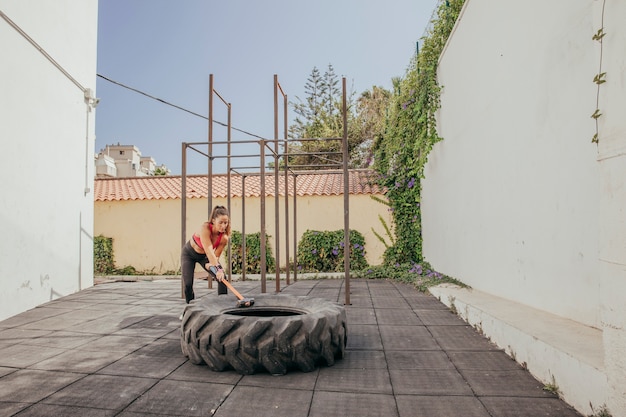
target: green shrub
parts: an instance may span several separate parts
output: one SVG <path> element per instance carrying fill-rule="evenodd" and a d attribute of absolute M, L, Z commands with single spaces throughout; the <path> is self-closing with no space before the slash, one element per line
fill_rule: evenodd
<path fill-rule="evenodd" d="M 251 273 L 256 274 L 261 273 L 261 245 L 260 232 L 252 234 L 246 234 L 246 273 Z M 231 238 L 231 272 L 237 274 L 242 273 L 242 233 L 237 231 L 232 231 Z M 275 262 L 271 248 L 268 243 L 269 235 L 266 234 L 266 272 L 273 272 L 275 269 Z"/>
<path fill-rule="evenodd" d="M 115 270 L 113 248 L 113 239 L 101 235 L 94 237 L 94 273 L 99 275 L 110 274 Z"/>
<path fill-rule="evenodd" d="M 303 235 L 298 245 L 298 268 L 305 272 L 335 272 L 344 270 L 344 230 L 330 231 L 317 231 L 307 230 Z M 365 240 L 362 234 L 355 230 L 350 230 L 349 234 L 350 242 L 350 270 L 359 270 L 367 267 L 367 262 L 365 258 Z"/>

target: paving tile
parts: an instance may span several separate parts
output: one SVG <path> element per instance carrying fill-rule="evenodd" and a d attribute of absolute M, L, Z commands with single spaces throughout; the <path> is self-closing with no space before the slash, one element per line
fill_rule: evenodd
<path fill-rule="evenodd" d="M 67 350 L 60 354 L 44 360 L 30 366 L 30 369 L 34 369 L 55 371 L 62 371 L 84 373 L 93 373 L 115 362 L 125 356 L 126 352 L 106 351 L 74 350 Z"/>
<path fill-rule="evenodd" d="M 1 322 L 2 327 L 6 328 L 22 326 L 26 324 L 35 322 L 67 312 L 73 311 L 69 308 L 62 309 L 56 308 L 49 308 L 40 306 L 11 317 L 6 319 Z"/>
<path fill-rule="evenodd" d="M 421 320 L 412 310 L 402 309 L 376 309 L 375 313 L 377 321 L 379 325 L 407 325 L 418 326 L 423 324 Z"/>
<path fill-rule="evenodd" d="M 583 417 L 577 412 L 564 402 L 555 398 L 522 398 L 500 397 L 483 397 L 481 400 L 492 416 L 521 417 L 535 417 L 539 416 L 546 417 Z"/>
<path fill-rule="evenodd" d="M 112 410 L 120 410 L 132 403 L 143 394 L 157 382 L 157 379 L 125 377 L 104 375 L 88 375 L 82 379 L 60 390 L 43 400 L 43 403 L 50 404 L 70 406 L 81 404 L 89 404 L 89 407 Z"/>
<path fill-rule="evenodd" d="M 22 410 L 30 406 L 31 406 L 31 403 L 8 402 L 0 402 L 0 415 L 5 416 L 12 416 Z M 45 414 L 46 417 L 51 414 Z"/>
<path fill-rule="evenodd" d="M 150 378 L 155 378 L 162 379 L 186 362 L 187 358 L 182 355 L 176 357 L 172 356 L 166 357 L 162 356 L 144 355 L 132 353 L 109 365 L 99 370 L 98 374 L 116 375 L 123 376 L 140 376 Z"/>
<path fill-rule="evenodd" d="M 372 303 L 374 308 L 378 309 L 379 308 L 384 308 L 405 309 L 410 309 L 410 305 L 406 301 L 404 298 L 398 297 L 371 297 Z"/>
<path fill-rule="evenodd" d="M 395 400 L 392 395 L 374 394 L 350 393 L 316 391 L 313 396 L 309 417 L 326 417 L 330 416 L 353 417 L 391 417 L 398 416 Z"/>
<path fill-rule="evenodd" d="M 172 356 L 177 357 L 182 355 L 179 330 L 178 329 L 167 334 L 163 337 L 157 340 L 151 342 L 145 346 L 137 350 L 135 353 L 144 355 L 161 356 Z M 169 337 L 171 333 L 173 337 Z"/>
<path fill-rule="evenodd" d="M 346 312 L 348 326 L 360 324 L 368 324 L 373 325 L 377 324 L 377 318 L 375 312 L 370 308 L 363 308 L 347 307 Z"/>
<path fill-rule="evenodd" d="M 13 402 L 34 403 L 39 401 L 85 376 L 85 374 L 32 370 L 20 370 L 0 378 L 0 401 L 5 402 Z"/>
<path fill-rule="evenodd" d="M 348 349 L 382 350 L 383 347 L 379 331 L 377 325 L 351 325 L 348 323 L 347 329 L 348 329 L 346 349 Z"/>
<path fill-rule="evenodd" d="M 517 370 L 492 370 L 488 371 L 472 370 L 459 370 L 478 396 L 516 396 L 548 398 L 555 396 L 547 391 L 543 390 L 543 384 L 535 379 L 529 372 L 521 369 Z"/>
<path fill-rule="evenodd" d="M 334 367 L 339 368 L 373 369 L 387 369 L 387 362 L 384 351 L 380 350 L 346 350 L 344 358 L 335 362 Z"/>
<path fill-rule="evenodd" d="M 437 350 L 441 348 L 425 326 L 388 326 L 380 325 L 380 332 L 383 345 L 386 350 Z"/>
<path fill-rule="evenodd" d="M 196 365 L 188 361 L 178 368 L 172 373 L 165 377 L 166 380 L 172 380 L 198 382 L 202 382 L 235 385 L 244 377 L 234 371 L 214 372 L 204 365 Z"/>
<path fill-rule="evenodd" d="M 0 367 L 0 378 L 13 372 L 17 371 L 17 368 L 7 367 Z"/>
<path fill-rule="evenodd" d="M 36 337 L 28 339 L 23 342 L 25 345 L 38 346 L 48 348 L 71 349 L 88 343 L 98 338 L 100 336 L 92 335 L 87 335 L 79 333 L 67 331 L 55 331 L 40 337 Z"/>
<path fill-rule="evenodd" d="M 443 351 L 439 350 L 440 351 L 389 351 L 385 352 L 386 360 L 388 364 L 388 369 L 393 370 L 418 369 L 449 370 L 455 369 L 447 354 Z"/>
<path fill-rule="evenodd" d="M 449 311 L 449 309 L 446 305 L 442 303 L 436 298 L 432 296 L 428 295 L 423 295 L 419 296 L 405 296 L 405 301 L 409 304 L 411 308 L 419 310 L 444 310 Z"/>
<path fill-rule="evenodd" d="M 336 368 L 333 367 L 329 368 L 321 368 L 315 390 L 351 392 L 364 392 L 373 393 L 392 394 L 392 389 L 390 381 L 389 372 L 385 369 L 364 369 Z"/>
<path fill-rule="evenodd" d="M 76 406 L 65 406 L 39 403 L 31 406 L 19 414 L 19 417 L 47 417 L 51 416 L 74 417 L 111 417 L 116 415 L 116 411 L 110 410 L 105 410 L 101 409 Z"/>
<path fill-rule="evenodd" d="M 391 370 L 389 371 L 395 394 L 399 395 L 406 394 L 447 396 L 450 395 L 472 395 L 472 390 L 458 371 L 454 370 L 405 369 L 407 370 Z"/>
<path fill-rule="evenodd" d="M 519 370 L 523 369 L 522 367 L 503 351 L 449 351 L 448 355 L 450 359 L 458 369 L 479 370 Z"/>
<path fill-rule="evenodd" d="M 467 323 L 460 318 L 460 317 L 449 310 L 437 310 L 429 309 L 425 310 L 413 309 L 417 315 L 425 325 L 467 325 Z"/>
<path fill-rule="evenodd" d="M 390 285 L 386 286 L 379 286 L 373 285 L 375 286 L 370 286 L 369 290 L 371 297 L 375 298 L 376 297 L 387 297 L 402 298 L 401 293 L 394 287 Z"/>
<path fill-rule="evenodd" d="M 364 308 L 373 308 L 373 305 L 371 297 L 369 295 L 365 296 L 360 296 L 356 295 L 358 296 L 352 296 L 350 299 L 351 307 Z"/>
<path fill-rule="evenodd" d="M 50 317 L 29 323 L 25 324 L 21 327 L 25 329 L 35 329 L 56 330 L 54 331 L 63 330 L 70 330 L 77 325 L 88 322 L 90 320 L 84 320 L 79 317 L 75 317 L 71 318 L 66 316 L 60 316 L 58 317 Z"/>
<path fill-rule="evenodd" d="M 224 402 L 219 407 L 213 417 L 228 417 L 244 415 L 248 414 L 255 417 L 305 417 L 309 416 L 309 408 L 313 392 L 306 390 L 299 390 L 279 388 L 263 388 L 243 386 L 237 386 Z"/>
<path fill-rule="evenodd" d="M 53 334 L 53 331 L 49 330 L 37 330 L 18 328 L 9 328 L 0 331 L 0 342 L 6 342 L 11 344 L 18 343 L 22 343 L 30 340 L 35 338 L 42 337 L 48 335 Z"/>
<path fill-rule="evenodd" d="M 46 359 L 63 353 L 66 350 L 55 348 L 49 348 L 43 349 L 37 346 L 32 346 L 20 344 L 12 345 L 0 349 L 0 366 L 3 366 L 19 368 L 26 368 L 36 363 Z"/>
<path fill-rule="evenodd" d="M 156 338 L 146 337 L 137 337 L 110 335 L 105 335 L 87 344 L 82 345 L 77 348 L 79 350 L 106 351 L 113 351 L 130 353 L 151 343 Z"/>
<path fill-rule="evenodd" d="M 241 386 L 253 386 L 269 388 L 285 388 L 303 390 L 313 390 L 318 377 L 319 369 L 317 369 L 311 372 L 292 371 L 284 375 L 273 375 L 266 373 L 259 373 L 252 375 L 243 376 L 238 385 Z"/>
<path fill-rule="evenodd" d="M 157 338 L 161 337 L 170 332 L 174 328 L 180 327 L 180 321 L 176 315 L 154 315 L 136 323 L 115 332 L 114 335 L 120 335 Z"/>
<path fill-rule="evenodd" d="M 429 330 L 439 343 L 444 350 L 500 350 L 497 346 L 481 335 L 473 327 L 467 326 L 428 326 Z"/>
<path fill-rule="evenodd" d="M 398 395 L 396 398 L 400 417 L 450 417 L 454 416 L 471 417 L 492 417 L 479 400 L 473 396 L 430 396 L 408 395 Z M 500 414 L 497 416 L 503 416 L 506 414 Z"/>

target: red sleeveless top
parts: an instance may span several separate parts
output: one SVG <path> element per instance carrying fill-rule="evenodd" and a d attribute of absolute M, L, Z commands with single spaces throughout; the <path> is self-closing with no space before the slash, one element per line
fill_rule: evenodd
<path fill-rule="evenodd" d="M 194 232 L 193 238 L 194 242 L 202 249 L 204 250 L 200 237 L 196 234 Z M 215 242 L 211 242 L 213 243 L 213 249 L 216 249 L 219 245 L 220 244 L 223 233 L 219 233 L 218 236 L 217 240 Z M 211 236 L 213 230 L 212 223 L 209 223 L 209 228 L 211 232 Z"/>

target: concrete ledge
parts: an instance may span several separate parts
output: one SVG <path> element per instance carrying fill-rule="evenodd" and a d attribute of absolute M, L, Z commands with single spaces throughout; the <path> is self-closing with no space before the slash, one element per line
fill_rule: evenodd
<path fill-rule="evenodd" d="M 593 412 L 591 406 L 597 409 L 608 402 L 608 385 L 606 373 L 604 369 L 604 353 L 602 331 L 577 322 L 479 291 L 448 284 L 431 287 L 429 292 L 505 351 L 514 359 L 528 369 L 534 377 L 547 384 L 554 384 L 558 386 L 560 397 L 586 416 Z"/>

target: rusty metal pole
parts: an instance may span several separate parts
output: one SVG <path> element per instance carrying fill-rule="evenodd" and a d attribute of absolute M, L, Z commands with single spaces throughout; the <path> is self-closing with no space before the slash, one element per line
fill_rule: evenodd
<path fill-rule="evenodd" d="M 297 256 L 297 196 L 297 174 L 294 173 L 293 178 L 293 219 L 294 227 L 293 225 L 294 233 L 294 276 L 294 282 L 298 281 L 297 280 L 297 271 L 298 267 Z"/>
<path fill-rule="evenodd" d="M 183 248 L 186 242 L 186 155 L 187 143 L 183 142 L 182 145 L 181 178 L 181 249 Z M 182 268 L 181 270 L 181 298 L 184 298 L 184 283 L 182 277 Z"/>
<path fill-rule="evenodd" d="M 266 294 L 266 247 L 265 202 L 265 148 L 266 144 L 264 138 L 259 141 L 260 145 L 260 218 L 260 249 L 261 287 L 261 292 Z"/>
<path fill-rule="evenodd" d="M 245 173 L 242 176 L 242 210 L 242 230 L 241 234 L 242 240 L 241 244 L 242 250 L 242 254 L 241 258 L 242 262 L 241 268 L 242 274 L 242 280 L 246 279 L 247 258 L 246 253 L 246 245 L 245 222 L 245 200 L 246 196 L 245 187 Z"/>
<path fill-rule="evenodd" d="M 274 201 L 275 217 L 274 221 L 275 225 L 275 285 L 275 292 L 280 294 L 280 245 L 279 230 L 280 232 L 279 219 L 279 156 L 278 131 L 278 81 L 277 74 L 274 74 L 274 163 L 274 192 L 275 196 Z"/>
<path fill-rule="evenodd" d="M 346 78 L 342 77 L 343 96 L 342 100 L 343 122 L 343 138 L 342 142 L 343 154 L 343 166 L 344 188 L 344 249 L 345 297 L 345 305 L 350 305 L 350 249 L 349 226 L 349 189 L 348 166 L 348 137 L 347 114 L 347 105 Z"/>
<path fill-rule="evenodd" d="M 288 119 L 287 121 L 288 113 L 288 102 L 287 95 L 284 93 L 284 112 L 283 116 L 284 124 L 284 174 L 285 206 L 285 247 L 286 251 L 285 255 L 286 263 L 286 286 L 290 285 L 290 272 L 289 249 L 289 187 L 288 164 Z"/>
<path fill-rule="evenodd" d="M 212 151 L 213 129 L 213 94 L 214 90 L 213 83 L 213 74 L 210 74 L 209 79 L 209 103 L 208 126 L 208 175 L 207 179 L 208 183 L 207 185 L 208 213 L 207 217 L 210 221 L 210 216 L 212 209 Z M 209 284 L 211 281 L 209 278 Z"/>
<path fill-rule="evenodd" d="M 231 112 L 232 108 L 231 103 L 227 103 L 227 113 L 228 111 L 227 120 L 228 127 L 227 130 L 227 206 L 229 217 L 229 221 L 232 225 L 231 197 L 231 130 L 232 126 L 231 121 Z M 232 283 L 232 239 L 229 239 L 228 242 L 227 254 L 228 270 L 228 281 Z"/>

